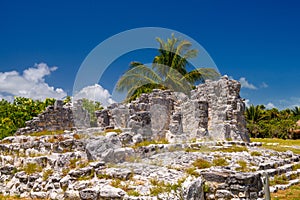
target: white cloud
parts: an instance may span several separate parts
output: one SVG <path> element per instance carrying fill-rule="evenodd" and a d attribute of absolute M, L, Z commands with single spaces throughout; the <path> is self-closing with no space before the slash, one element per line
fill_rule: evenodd
<path fill-rule="evenodd" d="M 244 103 L 245 101 L 245 106 L 248 107 L 250 107 L 250 100 L 249 99 L 245 99 Z"/>
<path fill-rule="evenodd" d="M 300 97 L 292 97 L 288 99 L 283 99 L 278 101 L 278 103 L 280 107 L 280 109 L 293 108 L 297 106 L 298 108 L 300 105 Z"/>
<path fill-rule="evenodd" d="M 269 103 L 265 105 L 266 109 L 269 109 L 276 108 L 276 107 L 273 103 L 269 102 Z"/>
<path fill-rule="evenodd" d="M 47 64 L 43 63 L 35 64 L 34 66 L 24 70 L 22 75 L 16 71 L 4 72 L 0 72 L 0 97 L 8 100 L 12 100 L 14 96 L 19 96 L 42 100 L 48 97 L 51 98 L 61 99 L 67 95 L 61 88 L 55 88 L 48 85 L 45 81 L 44 77 L 51 74 L 51 72 L 55 71 L 58 67 L 53 67 L 49 68 Z"/>
<path fill-rule="evenodd" d="M 106 106 L 115 102 L 111 97 L 111 95 L 108 90 L 104 89 L 101 85 L 97 84 L 94 85 L 85 87 L 81 90 L 75 95 L 75 99 L 87 98 L 87 99 L 100 102 L 104 106 Z"/>
<path fill-rule="evenodd" d="M 263 82 L 260 87 L 263 88 L 268 88 L 269 87 L 268 84 L 267 84 L 264 82 Z"/>
<path fill-rule="evenodd" d="M 241 82 L 241 87 L 244 88 L 250 89 L 253 90 L 257 89 L 257 87 L 247 81 L 245 77 L 241 77 L 239 80 L 240 84 Z"/>

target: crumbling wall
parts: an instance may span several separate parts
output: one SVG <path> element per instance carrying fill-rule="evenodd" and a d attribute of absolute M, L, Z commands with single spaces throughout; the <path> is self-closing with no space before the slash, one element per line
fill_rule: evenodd
<path fill-rule="evenodd" d="M 36 117 L 31 120 L 26 122 L 26 127 L 17 130 L 16 135 L 19 135 L 48 130 L 49 131 L 66 130 L 70 130 L 76 127 L 88 127 L 90 123 L 88 113 L 83 109 L 81 105 L 81 101 L 74 103 L 74 106 L 68 105 L 64 105 L 63 101 L 57 100 L 53 106 L 48 106 L 45 111 L 40 114 Z"/>
<path fill-rule="evenodd" d="M 126 105 L 122 104 L 115 104 L 102 111 L 98 111 L 96 114 L 98 118 L 98 124 L 100 127 L 119 128 L 128 128 L 136 134 L 141 134 L 144 139 L 154 139 L 167 137 L 169 141 L 178 141 L 195 139 L 200 138 L 206 138 L 216 140 L 241 140 L 249 142 L 249 138 L 247 133 L 246 124 L 244 117 L 245 105 L 239 94 L 241 86 L 239 82 L 234 80 L 229 80 L 226 75 L 217 81 L 207 81 L 203 84 L 198 85 L 196 89 L 191 92 L 191 97 L 178 93 L 165 90 L 155 90 L 149 94 L 144 94 L 136 100 Z"/>

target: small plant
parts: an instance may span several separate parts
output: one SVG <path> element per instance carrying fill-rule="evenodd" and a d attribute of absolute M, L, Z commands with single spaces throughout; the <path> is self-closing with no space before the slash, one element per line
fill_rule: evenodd
<path fill-rule="evenodd" d="M 282 176 L 276 175 L 275 175 L 273 179 L 274 180 L 270 180 L 270 184 L 271 186 L 281 184 L 286 184 L 288 183 L 288 179 L 287 179 L 286 175 L 280 175 Z"/>
<path fill-rule="evenodd" d="M 292 170 L 295 171 L 298 169 L 300 169 L 300 163 L 297 164 L 292 166 Z"/>
<path fill-rule="evenodd" d="M 193 166 L 199 168 L 197 169 L 201 169 L 210 168 L 212 166 L 210 162 L 206 160 L 202 159 L 199 159 L 195 160 L 192 164 Z"/>
<path fill-rule="evenodd" d="M 200 174 L 197 172 L 195 167 L 192 167 L 185 169 L 185 172 L 190 175 L 198 177 Z"/>
<path fill-rule="evenodd" d="M 169 143 L 166 139 L 162 139 L 157 141 L 153 140 L 151 142 L 150 140 L 146 140 L 139 143 L 134 144 L 136 145 L 130 146 L 134 149 L 136 149 L 143 146 L 148 146 L 152 144 L 169 144 Z"/>
<path fill-rule="evenodd" d="M 43 181 L 45 181 L 53 174 L 53 170 L 51 169 L 47 169 L 43 174 Z"/>
<path fill-rule="evenodd" d="M 73 158 L 69 160 L 69 166 L 72 170 L 73 169 L 77 167 L 77 162 L 80 160 L 77 158 Z"/>
<path fill-rule="evenodd" d="M 206 193 L 210 192 L 210 186 L 206 183 L 204 183 L 203 186 L 203 192 Z"/>
<path fill-rule="evenodd" d="M 250 155 L 253 156 L 262 156 L 261 152 L 255 151 L 253 151 L 253 153 L 252 151 Z"/>
<path fill-rule="evenodd" d="M 44 131 L 36 132 L 35 132 L 29 135 L 32 136 L 38 136 L 53 135 L 59 135 L 64 133 L 64 130 L 51 131 L 45 130 Z"/>
<path fill-rule="evenodd" d="M 69 168 L 66 168 L 62 169 L 62 173 L 64 177 L 65 176 L 69 173 L 70 169 Z"/>
<path fill-rule="evenodd" d="M 244 160 L 241 160 L 237 161 L 237 165 L 238 164 L 241 166 L 236 169 L 237 171 L 246 172 L 250 170 L 247 168 L 247 162 L 243 161 Z"/>
<path fill-rule="evenodd" d="M 28 174 L 32 174 L 37 172 L 41 172 L 42 171 L 42 167 L 36 163 L 27 163 L 23 168 L 24 171 Z"/>
<path fill-rule="evenodd" d="M 200 152 L 204 153 L 207 152 L 211 152 L 211 149 L 207 146 L 201 146 L 199 147 L 189 147 L 184 149 L 186 153 L 187 152 Z"/>
<path fill-rule="evenodd" d="M 245 151 L 248 152 L 248 151 L 247 147 L 243 146 L 232 145 L 231 147 L 220 149 L 220 151 L 230 153 L 237 152 L 241 152 Z"/>
<path fill-rule="evenodd" d="M 131 190 L 127 191 L 127 194 L 130 196 L 134 196 L 137 197 L 142 195 L 138 192 L 139 191 L 134 190 Z"/>
<path fill-rule="evenodd" d="M 107 179 L 112 178 L 108 175 L 103 173 L 98 173 L 97 176 L 98 179 Z"/>
<path fill-rule="evenodd" d="M 176 184 L 166 183 L 164 181 L 160 181 L 156 179 L 151 179 L 150 182 L 152 185 L 152 187 L 150 189 L 150 195 L 152 196 L 156 196 L 161 193 L 167 192 L 170 193 L 171 191 L 175 191 L 180 188 L 181 188 L 181 186 L 184 181 L 184 179 L 179 179 Z"/>
<path fill-rule="evenodd" d="M 82 176 L 77 179 L 79 181 L 89 180 L 93 178 L 94 176 L 94 174 L 95 172 L 93 168 L 91 172 L 89 175 Z"/>
<path fill-rule="evenodd" d="M 228 164 L 229 163 L 225 160 L 227 159 L 221 158 L 215 158 L 213 161 L 213 165 L 216 166 L 227 166 Z"/>

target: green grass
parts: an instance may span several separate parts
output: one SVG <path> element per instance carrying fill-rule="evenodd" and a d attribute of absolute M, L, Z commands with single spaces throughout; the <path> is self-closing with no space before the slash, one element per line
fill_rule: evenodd
<path fill-rule="evenodd" d="M 253 156 L 262 156 L 261 152 L 255 151 L 253 151 L 253 153 L 252 151 L 250 155 Z"/>
<path fill-rule="evenodd" d="M 247 162 L 246 162 L 242 160 L 238 160 L 237 163 L 238 164 L 241 166 L 235 170 L 242 172 L 246 172 L 250 171 L 248 167 L 247 166 Z"/>
<path fill-rule="evenodd" d="M 211 152 L 212 150 L 210 147 L 206 146 L 201 146 L 197 148 L 185 148 L 184 151 L 187 152 L 200 152 L 204 153 L 207 152 Z"/>
<path fill-rule="evenodd" d="M 136 149 L 143 146 L 148 146 L 152 144 L 169 144 L 169 143 L 166 139 L 162 139 L 162 140 L 155 141 L 155 140 L 150 141 L 146 140 L 139 143 L 134 144 L 136 145 L 130 146 L 134 149 Z"/>
<path fill-rule="evenodd" d="M 241 152 L 245 151 L 248 152 L 248 151 L 247 147 L 243 146 L 233 145 L 231 147 L 220 149 L 220 151 L 230 153 L 237 152 Z"/>
<path fill-rule="evenodd" d="M 36 132 L 35 132 L 29 135 L 32 136 L 38 136 L 53 135 L 60 135 L 64 133 L 64 130 L 51 131 L 45 130 L 44 131 Z"/>
<path fill-rule="evenodd" d="M 52 175 L 54 171 L 51 169 L 46 170 L 43 174 L 43 181 L 45 181 Z"/>
<path fill-rule="evenodd" d="M 198 177 L 200 174 L 197 172 L 195 167 L 189 167 L 191 168 L 186 168 L 185 171 L 187 174 Z"/>
<path fill-rule="evenodd" d="M 273 180 L 270 180 L 270 186 L 281 184 L 288 184 L 288 180 L 286 176 L 284 175 L 282 175 L 278 176 L 280 175 L 275 175 Z"/>
<path fill-rule="evenodd" d="M 300 162 L 299 164 L 293 165 L 292 169 L 294 170 L 292 171 L 297 171 L 295 170 L 300 169 Z"/>
<path fill-rule="evenodd" d="M 156 179 L 151 179 L 150 182 L 152 185 L 152 187 L 150 189 L 150 195 L 153 196 L 157 196 L 162 193 L 166 193 L 164 192 L 170 193 L 171 191 L 175 191 L 180 188 L 181 188 L 181 186 L 184 181 L 184 179 L 179 179 L 176 184 L 166 183 L 164 181 L 160 181 Z"/>
<path fill-rule="evenodd" d="M 285 190 L 280 190 L 275 193 L 272 193 L 271 195 L 272 199 L 277 200 L 300 200 L 300 182 L 299 184 L 292 186 L 289 188 Z"/>
<path fill-rule="evenodd" d="M 212 166 L 211 162 L 208 161 L 203 159 L 199 159 L 195 160 L 192 164 L 193 166 L 199 169 L 211 168 L 210 167 Z"/>
<path fill-rule="evenodd" d="M 262 148 L 270 149 L 273 150 L 281 152 L 284 152 L 289 150 L 296 154 L 300 154 L 300 149 L 294 148 L 291 147 L 294 146 L 299 146 L 300 148 L 300 140 L 288 140 L 273 138 L 251 138 L 251 141 L 254 142 L 262 142 Z M 276 145 L 266 145 L 269 143 L 279 143 Z"/>
<path fill-rule="evenodd" d="M 216 166 L 227 166 L 228 164 L 228 163 L 225 158 L 215 158 L 213 161 L 213 165 Z"/>
<path fill-rule="evenodd" d="M 22 170 L 26 172 L 24 173 L 30 174 L 42 172 L 42 170 L 43 168 L 39 165 L 36 163 L 27 163 L 23 168 Z"/>

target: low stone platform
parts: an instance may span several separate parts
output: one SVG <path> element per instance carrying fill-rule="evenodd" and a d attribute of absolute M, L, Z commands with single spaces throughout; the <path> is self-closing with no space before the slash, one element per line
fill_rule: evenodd
<path fill-rule="evenodd" d="M 38 136 L 23 135 L 5 138 L 0 143 L 0 192 L 5 195 L 27 197 L 38 199 L 143 199 L 248 199 L 263 199 L 264 195 L 263 173 L 268 173 L 271 182 L 275 177 L 285 176 L 288 184 L 271 186 L 271 191 L 283 189 L 299 182 L 300 166 L 300 156 L 290 151 L 280 152 L 264 149 L 260 143 L 247 143 L 239 141 L 221 141 L 217 142 L 203 141 L 194 141 L 181 144 L 160 144 L 153 142 L 144 143 L 138 138 L 130 138 L 126 133 L 119 130 L 115 132 L 103 131 L 99 129 L 85 129 L 76 131 L 66 131 L 62 134 Z"/>

